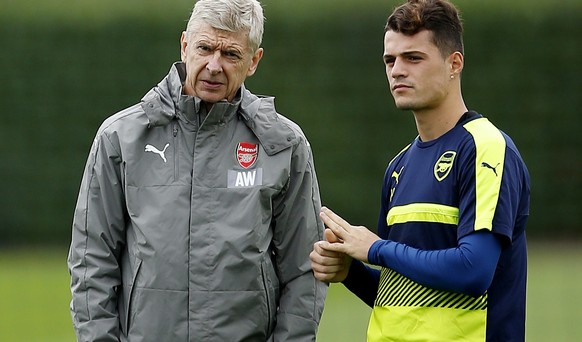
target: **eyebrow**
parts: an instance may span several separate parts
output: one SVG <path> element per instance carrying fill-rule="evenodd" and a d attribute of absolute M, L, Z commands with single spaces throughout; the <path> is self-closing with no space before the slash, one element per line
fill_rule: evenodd
<path fill-rule="evenodd" d="M 413 50 L 409 51 L 405 51 L 401 53 L 395 55 L 391 54 L 383 54 L 383 58 L 384 60 L 388 58 L 394 58 L 398 56 L 400 56 L 407 57 L 413 55 L 420 55 L 418 54 L 425 56 L 427 55 L 427 53 L 417 50 Z"/>
<path fill-rule="evenodd" d="M 239 53 L 244 53 L 245 49 L 243 46 L 235 43 L 236 44 L 229 44 L 225 46 L 224 46 L 219 50 L 224 51 L 228 51 L 230 52 L 235 51 Z M 197 44 L 205 44 L 210 46 L 214 48 L 217 48 L 220 44 L 216 43 L 216 41 L 207 37 L 201 37 L 194 42 Z"/>

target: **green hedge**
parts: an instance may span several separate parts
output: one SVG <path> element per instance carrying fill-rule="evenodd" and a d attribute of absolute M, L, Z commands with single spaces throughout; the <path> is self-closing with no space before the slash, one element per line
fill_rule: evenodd
<path fill-rule="evenodd" d="M 188 15 L 191 1 L 172 1 L 176 6 L 138 7 L 142 2 L 128 1 L 136 7 L 124 6 L 125 12 L 105 11 L 106 6 L 116 7 L 117 2 L 108 1 L 91 11 L 47 5 L 59 1 L 51 0 L 26 13 L 22 2 L 0 10 L 2 52 L 0 56 L 0 98 L 4 112 L 0 126 L 0 190 L 1 244 L 67 243 L 80 179 L 91 141 L 100 122 L 109 115 L 134 103 L 165 75 L 172 62 L 180 58 L 178 40 Z M 388 89 L 381 58 L 383 24 L 395 1 L 366 0 L 369 6 L 335 6 L 329 1 L 312 8 L 304 0 L 296 1 L 264 1 L 267 20 L 264 40 L 265 56 L 256 75 L 247 81 L 247 86 L 257 93 L 275 95 L 278 110 L 301 125 L 312 143 L 323 201 L 353 222 L 374 228 L 377 218 L 380 185 L 387 162 L 416 135 L 412 114 L 395 109 Z M 514 138 L 530 170 L 532 178 L 532 205 L 529 233 L 533 237 L 580 236 L 581 220 L 576 211 L 582 208 L 581 159 L 580 119 L 582 67 L 580 61 L 581 5 L 564 1 L 560 7 L 513 7 L 505 11 L 504 2 L 495 2 L 497 7 L 472 6 L 466 1 L 459 1 L 465 20 L 466 67 L 462 82 L 467 106 L 483 113 Z"/>

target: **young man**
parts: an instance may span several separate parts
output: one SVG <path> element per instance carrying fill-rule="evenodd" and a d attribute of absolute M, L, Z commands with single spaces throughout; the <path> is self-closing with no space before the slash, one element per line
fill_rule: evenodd
<path fill-rule="evenodd" d="M 529 177 L 527 169 L 511 139 L 481 115 L 465 106 L 461 92 L 460 76 L 463 68 L 462 24 L 457 11 L 451 3 L 439 0 L 411 0 L 394 10 L 387 22 L 384 40 L 384 59 L 391 92 L 398 108 L 413 111 L 419 136 L 390 162 L 384 178 L 377 236 L 364 227 L 351 225 L 327 208 L 323 208 L 321 214 L 327 227 L 325 233 L 326 241 L 317 242 L 311 254 L 312 266 L 318 280 L 342 283 L 373 308 L 368 331 L 368 341 L 523 341 L 525 337 L 526 267 L 527 258 L 525 226 L 529 211 Z M 381 270 L 366 266 L 363 262 L 379 266 Z"/>
<path fill-rule="evenodd" d="M 79 341 L 314 341 L 323 306 L 327 286 L 314 278 L 308 257 L 313 244 L 323 238 L 323 224 L 319 218 L 320 200 L 311 150 L 306 138 L 298 126 L 275 111 L 273 98 L 259 98 L 244 88 L 244 79 L 254 74 L 262 57 L 263 11 L 257 0 L 200 0 L 195 5 L 186 30 L 181 37 L 181 62 L 173 65 L 168 75 L 137 104 L 107 119 L 97 133 L 87 163 L 76 208 L 68 263 L 71 277 L 73 323 Z"/>

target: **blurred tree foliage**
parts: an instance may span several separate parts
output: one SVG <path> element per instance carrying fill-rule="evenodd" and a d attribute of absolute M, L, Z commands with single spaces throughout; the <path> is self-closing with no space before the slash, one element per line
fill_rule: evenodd
<path fill-rule="evenodd" d="M 176 0 L 154 5 L 153 1 L 104 2 L 90 1 L 82 4 L 51 0 L 33 7 L 25 2 L 0 3 L 0 101 L 3 111 L 0 127 L 0 245 L 53 243 L 64 244 L 69 240 L 72 216 L 82 172 L 92 139 L 99 125 L 107 116 L 135 103 L 166 74 L 172 62 L 179 59 L 179 36 L 187 20 L 192 1 Z M 263 45 L 266 51 L 257 74 L 247 81 L 247 87 L 256 93 L 275 96 L 278 110 L 301 125 L 312 144 L 324 204 L 336 210 L 353 223 L 375 228 L 383 173 L 390 159 L 416 135 L 412 114 L 395 109 L 388 88 L 381 57 L 385 19 L 397 1 L 368 0 L 349 5 L 328 1 L 318 2 L 265 0 L 266 28 Z M 457 1 L 465 19 L 466 62 L 463 77 L 464 96 L 469 107 L 483 113 L 494 123 L 513 137 L 529 167 L 532 180 L 532 206 L 529 227 L 530 237 L 582 236 L 582 219 L 577 215 L 582 205 L 582 143 L 581 138 L 582 78 L 582 6 L 580 2 L 565 1 L 554 7 L 548 2 L 484 2 Z"/>

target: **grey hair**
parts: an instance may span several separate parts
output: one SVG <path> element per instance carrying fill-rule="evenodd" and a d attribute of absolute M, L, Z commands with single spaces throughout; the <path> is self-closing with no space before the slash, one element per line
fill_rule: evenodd
<path fill-rule="evenodd" d="M 195 31 L 197 23 L 201 21 L 209 25 L 215 29 L 232 32 L 247 32 L 249 46 L 254 53 L 261 45 L 264 28 L 264 21 L 263 10 L 258 0 L 199 0 L 195 4 L 188 22 L 186 30 L 188 34 Z"/>

